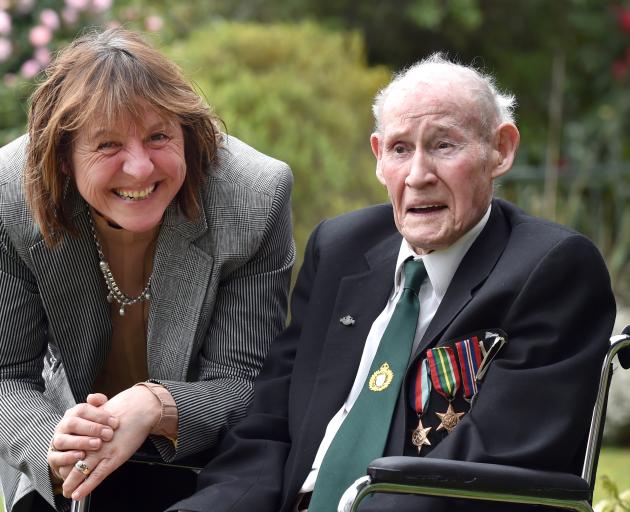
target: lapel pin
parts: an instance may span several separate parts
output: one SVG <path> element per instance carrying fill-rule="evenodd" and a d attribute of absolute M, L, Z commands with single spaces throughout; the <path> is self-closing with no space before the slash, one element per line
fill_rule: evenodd
<path fill-rule="evenodd" d="M 355 324 L 355 319 L 350 315 L 345 315 L 339 319 L 339 322 L 345 326 L 351 326 Z"/>

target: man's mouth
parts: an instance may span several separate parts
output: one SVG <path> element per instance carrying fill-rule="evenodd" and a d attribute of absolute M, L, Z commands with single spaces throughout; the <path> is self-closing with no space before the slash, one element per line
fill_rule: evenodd
<path fill-rule="evenodd" d="M 412 207 L 408 208 L 409 213 L 425 214 L 432 213 L 446 208 L 446 205 L 435 204 L 433 205 L 428 205 L 424 206 Z"/>
<path fill-rule="evenodd" d="M 138 201 L 146 199 L 152 194 L 157 187 L 157 183 L 155 183 L 145 188 L 138 190 L 118 188 L 119 189 L 114 189 L 114 192 L 117 196 L 127 200 Z"/>

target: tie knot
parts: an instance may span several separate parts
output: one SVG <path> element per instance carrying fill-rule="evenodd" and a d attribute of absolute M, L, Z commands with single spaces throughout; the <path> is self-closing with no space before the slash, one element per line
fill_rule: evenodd
<path fill-rule="evenodd" d="M 405 280 L 404 289 L 409 289 L 413 290 L 415 294 L 418 294 L 421 286 L 427 274 L 422 260 L 415 260 L 411 259 L 406 261 L 404 266 Z"/>

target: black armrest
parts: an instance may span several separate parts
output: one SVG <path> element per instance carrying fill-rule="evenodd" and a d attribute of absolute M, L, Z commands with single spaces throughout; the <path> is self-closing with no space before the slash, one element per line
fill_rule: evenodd
<path fill-rule="evenodd" d="M 584 479 L 574 474 L 535 470 L 501 465 L 441 459 L 399 456 L 375 459 L 367 468 L 373 484 L 382 483 L 430 487 L 442 489 L 455 489 L 503 494 L 517 493 L 521 495 L 560 499 L 583 500 L 590 501 L 592 497 L 592 490 Z"/>
<path fill-rule="evenodd" d="M 210 460 L 215 452 L 212 449 L 201 452 L 170 462 L 165 462 L 157 451 L 148 440 L 137 450 L 128 461 L 136 463 L 152 464 L 173 467 L 178 467 L 192 469 L 202 469 Z"/>

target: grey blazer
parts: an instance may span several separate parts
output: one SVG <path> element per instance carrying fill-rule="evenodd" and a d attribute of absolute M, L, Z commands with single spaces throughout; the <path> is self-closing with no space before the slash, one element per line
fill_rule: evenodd
<path fill-rule="evenodd" d="M 177 449 L 165 438 L 155 437 L 152 441 L 167 462 L 213 446 L 227 429 L 243 416 L 252 394 L 253 384 L 270 344 L 284 326 L 288 286 L 295 254 L 291 231 L 290 209 L 291 171 L 285 164 L 262 154 L 233 137 L 226 137 L 207 183 L 199 193 L 203 209 L 197 221 L 188 220 L 172 205 L 168 208 L 157 241 L 147 337 L 148 369 L 150 378 L 166 386 L 177 403 L 180 418 Z M 45 455 L 55 427 L 68 407 L 84 401 L 107 355 L 112 334 L 105 288 L 87 218 L 86 204 L 70 186 L 68 192 L 79 237 L 67 237 L 56 249 L 47 249 L 24 202 L 21 183 L 26 141 L 25 136 L 0 149 L 0 479 L 7 512 L 19 512 L 21 499 L 34 490 L 55 504 Z M 58 497 L 56 507 L 65 506 Z"/>

